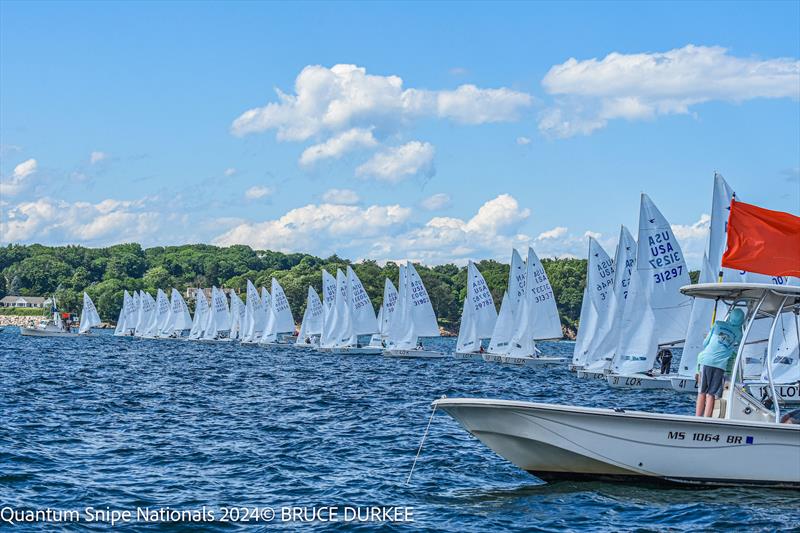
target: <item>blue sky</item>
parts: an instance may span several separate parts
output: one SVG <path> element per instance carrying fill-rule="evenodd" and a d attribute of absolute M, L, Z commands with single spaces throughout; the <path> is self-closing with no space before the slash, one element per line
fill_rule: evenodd
<path fill-rule="evenodd" d="M 611 254 L 621 222 L 636 230 L 639 193 L 647 192 L 674 226 L 692 266 L 698 266 L 707 229 L 713 172 L 720 171 L 744 201 L 797 214 L 800 209 L 800 9 L 799 3 L 533 3 L 529 4 L 329 3 L 1 3 L 0 8 L 0 209 L 0 242 L 103 245 L 136 240 L 146 245 L 209 242 L 358 258 L 419 259 L 429 263 L 509 257 L 511 246 L 534 245 L 540 255 L 586 255 L 586 233 L 595 234 Z"/>

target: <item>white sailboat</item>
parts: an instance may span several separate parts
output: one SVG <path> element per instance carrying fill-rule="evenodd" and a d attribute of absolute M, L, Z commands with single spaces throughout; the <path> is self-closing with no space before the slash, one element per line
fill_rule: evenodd
<path fill-rule="evenodd" d="M 169 327 L 164 330 L 163 334 L 171 338 L 183 338 L 184 332 L 191 330 L 192 324 L 192 319 L 188 307 L 180 293 L 172 287 L 170 304 L 171 308 L 171 319 Z"/>
<path fill-rule="evenodd" d="M 420 340 L 421 337 L 436 337 L 440 335 L 436 318 L 429 296 L 419 275 L 411 262 L 407 262 L 405 268 L 401 267 L 398 301 L 399 308 L 395 308 L 392 318 L 388 343 L 389 348 L 383 352 L 384 356 L 407 358 L 442 358 L 447 356 L 440 352 L 424 349 Z"/>
<path fill-rule="evenodd" d="M 212 285 L 211 301 L 202 337 L 198 340 L 207 341 L 226 342 L 230 341 L 229 335 L 231 324 L 230 313 L 226 296 L 224 291 Z"/>
<path fill-rule="evenodd" d="M 387 278 L 385 280 L 382 304 L 377 317 L 379 332 L 375 334 L 371 337 L 369 346 L 382 348 L 386 346 L 389 333 L 389 327 L 397 302 L 398 296 L 398 292 L 391 280 Z"/>
<path fill-rule="evenodd" d="M 260 344 L 281 345 L 286 345 L 291 344 L 285 338 L 289 336 L 293 336 L 295 329 L 295 325 L 288 300 L 282 287 L 276 279 L 272 277 L 271 284 L 271 297 L 267 325 L 263 335 L 259 342 Z"/>
<path fill-rule="evenodd" d="M 308 292 L 306 306 L 295 346 L 299 348 L 316 348 L 319 344 L 319 337 L 321 336 L 323 324 L 323 305 L 318 295 L 312 286 L 308 286 Z"/>
<path fill-rule="evenodd" d="M 156 304 L 156 337 L 161 338 L 168 337 L 172 329 L 172 310 L 170 302 L 165 292 L 160 287 L 157 291 Z"/>
<path fill-rule="evenodd" d="M 509 343 L 514 332 L 519 306 L 525 291 L 526 273 L 525 265 L 517 250 L 512 250 L 512 256 L 509 273 L 507 290 L 504 294 L 496 323 L 490 340 L 488 354 L 507 355 L 509 348 Z"/>
<path fill-rule="evenodd" d="M 249 279 L 247 283 L 245 309 L 244 327 L 241 339 L 241 344 L 252 344 L 257 342 L 261 337 L 266 326 L 267 314 L 264 299 L 260 296 L 257 289 Z"/>
<path fill-rule="evenodd" d="M 114 336 L 124 336 L 129 334 L 129 329 L 126 324 L 128 323 L 128 317 L 131 312 L 131 308 L 132 304 L 131 297 L 127 290 L 124 290 L 123 295 L 123 304 L 119 314 L 114 333 Z"/>
<path fill-rule="evenodd" d="M 157 333 L 156 302 L 150 294 L 145 292 L 140 292 L 141 306 L 140 320 L 137 324 L 135 335 L 142 338 L 155 338 Z"/>
<path fill-rule="evenodd" d="M 99 315 L 95 306 L 88 294 L 84 291 L 83 298 L 83 306 L 80 318 L 79 333 L 82 334 L 89 334 L 92 327 L 100 325 L 101 321 Z"/>
<path fill-rule="evenodd" d="M 189 340 L 198 340 L 202 337 L 209 312 L 209 305 L 203 290 L 201 288 L 197 288 L 195 292 L 195 311 L 192 323 L 188 337 Z"/>
<path fill-rule="evenodd" d="M 330 298 L 331 306 L 325 316 L 320 347 L 320 351 L 330 352 L 339 344 L 343 331 L 347 331 L 349 327 L 350 313 L 348 307 L 348 283 L 347 278 L 341 270 L 337 269 L 333 294 Z M 330 288 L 331 279 L 327 279 L 327 290 L 326 287 L 326 276 L 327 272 L 323 269 L 323 286 L 325 293 L 324 297 L 327 297 L 327 292 Z"/>
<path fill-rule="evenodd" d="M 759 284 L 725 283 L 686 286 L 680 289 L 688 297 L 725 300 L 728 305 L 736 303 L 747 311 L 746 329 L 733 369 L 733 381 L 713 418 L 635 411 L 476 398 L 451 398 L 436 400 L 433 405 L 449 414 L 469 432 L 503 458 L 544 480 L 564 479 L 629 481 L 638 479 L 671 483 L 800 487 L 800 424 L 782 423 L 783 412 L 779 404 L 762 401 L 748 393 L 743 383 L 743 352 L 756 317 L 767 317 L 771 323 L 800 305 L 800 287 Z M 774 382 L 770 379 L 768 389 L 774 399 Z"/>
<path fill-rule="evenodd" d="M 589 237 L 589 248 L 586 279 L 585 298 L 582 303 L 581 315 L 572 360 L 573 367 L 582 369 L 596 360 L 595 350 L 602 339 L 604 327 L 608 327 L 612 325 L 609 317 L 613 291 L 613 282 L 615 274 L 615 264 L 602 247 L 594 238 Z"/>
<path fill-rule="evenodd" d="M 378 355 L 382 353 L 382 347 L 361 346 L 358 341 L 359 336 L 379 333 L 378 325 L 371 300 L 354 270 L 348 264 L 347 271 L 346 311 L 350 317 L 344 322 L 345 328 L 339 335 L 339 340 L 336 346 L 332 349 L 332 353 L 353 355 L 357 354 L 366 355 Z"/>
<path fill-rule="evenodd" d="M 246 308 L 241 299 L 235 291 L 230 291 L 230 303 L 231 325 L 229 338 L 232 340 L 239 340 L 242 336 L 245 318 Z"/>
<path fill-rule="evenodd" d="M 653 377 L 653 367 L 659 347 L 675 345 L 684 341 L 691 311 L 691 299 L 680 292 L 680 287 L 691 283 L 682 251 L 669 223 L 646 194 L 642 194 L 641 200 L 636 270 L 631 279 L 631 284 L 622 319 L 619 343 L 612 364 L 612 372 L 605 377 L 610 386 L 617 388 L 671 388 L 670 377 Z"/>
<path fill-rule="evenodd" d="M 612 289 L 608 291 L 596 284 L 591 285 L 587 284 L 586 296 L 588 300 L 583 303 L 588 306 L 589 317 L 586 329 L 580 324 L 578 334 L 579 338 L 576 342 L 576 348 L 585 352 L 585 358 L 577 374 L 580 378 L 600 379 L 604 380 L 611 369 L 611 363 L 619 341 L 621 329 L 619 325 L 622 319 L 631 279 L 636 266 L 637 243 L 626 227 L 621 225 L 619 237 L 614 259 L 614 272 Z M 596 257 L 590 252 L 589 263 Z M 599 258 L 605 254 L 596 250 Z M 595 282 L 601 276 L 594 275 Z M 594 266 L 595 271 L 600 267 Z"/>
<path fill-rule="evenodd" d="M 563 335 L 553 290 L 542 264 L 532 247 L 529 247 L 526 265 L 526 276 L 525 291 L 519 307 L 515 330 L 511 338 L 507 355 L 501 361 L 506 364 L 543 366 L 562 364 L 566 358 L 542 354 L 535 345 L 535 340 L 559 339 Z"/>
<path fill-rule="evenodd" d="M 467 270 L 467 293 L 465 297 L 454 357 L 462 359 L 480 359 L 483 351 L 481 340 L 491 338 L 498 316 L 492 295 L 482 275 L 472 261 L 468 261 Z"/>

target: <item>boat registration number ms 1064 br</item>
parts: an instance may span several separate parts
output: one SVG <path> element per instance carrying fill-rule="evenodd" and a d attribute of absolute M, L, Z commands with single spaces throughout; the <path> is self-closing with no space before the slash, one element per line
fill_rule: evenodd
<path fill-rule="evenodd" d="M 751 436 L 735 435 L 722 435 L 714 433 L 692 432 L 692 433 L 681 431 L 669 431 L 667 436 L 668 440 L 684 440 L 700 442 L 718 443 L 721 442 L 729 444 L 753 444 L 755 439 Z"/>

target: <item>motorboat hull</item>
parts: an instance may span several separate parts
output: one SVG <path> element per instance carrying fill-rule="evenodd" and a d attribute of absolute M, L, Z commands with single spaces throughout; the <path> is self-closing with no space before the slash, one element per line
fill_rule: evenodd
<path fill-rule="evenodd" d="M 668 376 L 650 376 L 646 374 L 641 374 L 637 373 L 628 375 L 608 374 L 606 378 L 607 383 L 613 388 L 637 389 L 641 390 L 662 389 L 672 389 L 671 378 Z"/>
<path fill-rule="evenodd" d="M 384 356 L 398 358 L 421 359 L 439 359 L 449 357 L 446 354 L 428 350 L 413 350 L 389 349 L 382 352 Z"/>
<path fill-rule="evenodd" d="M 366 346 L 364 347 L 336 347 L 332 349 L 332 353 L 336 354 L 345 355 L 380 355 L 383 353 L 383 349 L 380 347 L 370 347 Z"/>
<path fill-rule="evenodd" d="M 486 399 L 442 399 L 434 402 L 436 407 L 445 411 L 498 455 L 542 479 L 639 479 L 709 485 L 758 485 L 800 487 L 800 425 L 747 422 L 688 416 Z"/>
<path fill-rule="evenodd" d="M 74 333 L 61 330 L 50 330 L 38 328 L 34 328 L 20 327 L 20 334 L 23 336 L 46 337 L 77 337 L 79 333 Z"/>

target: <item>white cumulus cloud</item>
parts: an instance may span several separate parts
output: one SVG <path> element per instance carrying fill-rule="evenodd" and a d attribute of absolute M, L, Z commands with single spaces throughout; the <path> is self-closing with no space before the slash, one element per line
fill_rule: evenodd
<path fill-rule="evenodd" d="M 246 199 L 251 200 L 261 199 L 262 198 L 270 195 L 274 192 L 272 188 L 264 186 L 252 186 L 245 191 L 244 195 Z"/>
<path fill-rule="evenodd" d="M 519 145 L 527 145 L 531 143 L 531 139 L 527 137 L 523 136 L 519 136 L 518 138 L 517 136 L 516 143 Z"/>
<path fill-rule="evenodd" d="M 332 158 L 338 159 L 346 153 L 359 148 L 372 147 L 378 144 L 371 131 L 367 129 L 354 128 L 336 135 L 322 143 L 313 145 L 305 149 L 301 155 L 300 160 L 300 164 L 304 166 L 310 166 L 321 160 Z"/>
<path fill-rule="evenodd" d="M 106 153 L 101 151 L 93 151 L 90 155 L 90 164 L 95 164 L 108 158 L 109 156 L 110 155 Z"/>
<path fill-rule="evenodd" d="M 439 210 L 448 207 L 451 203 L 451 198 L 448 194 L 444 193 L 438 193 L 430 196 L 426 198 L 421 202 L 421 206 L 425 209 L 431 211 Z"/>
<path fill-rule="evenodd" d="M 323 195 L 322 198 L 325 203 L 333 204 L 350 205 L 358 204 L 360 202 L 360 198 L 356 191 L 349 189 L 340 189 L 335 188 L 327 190 Z"/>
<path fill-rule="evenodd" d="M 435 173 L 433 161 L 436 149 L 428 142 L 412 141 L 403 145 L 389 148 L 375 155 L 356 169 L 356 175 L 392 183 L 396 183 L 413 176 L 420 175 L 431 178 Z"/>
<path fill-rule="evenodd" d="M 237 169 L 233 167 L 230 167 L 225 169 L 224 174 L 226 177 L 230 177 L 236 174 L 237 173 Z"/>
<path fill-rule="evenodd" d="M 537 240 L 542 241 L 540 240 L 557 239 L 567 234 L 568 228 L 562 226 L 558 226 L 550 230 L 545 231 L 541 233 L 537 236 Z"/>
<path fill-rule="evenodd" d="M 539 122 L 539 130 L 550 136 L 567 137 L 578 134 L 588 134 L 607 125 L 608 121 L 616 119 L 639 120 L 669 114 L 688 114 L 692 106 L 713 100 L 739 102 L 757 98 L 797 98 L 800 93 L 800 61 L 792 58 L 763 59 L 733 56 L 724 48 L 716 46 L 687 46 L 665 52 L 625 54 L 613 52 L 601 59 L 580 60 L 573 58 L 551 68 L 542 81 L 543 88 L 557 99 L 556 105 L 543 112 Z"/>
<path fill-rule="evenodd" d="M 38 165 L 37 160 L 32 158 L 16 165 L 11 176 L 4 177 L 0 177 L 0 196 L 12 196 L 16 195 L 26 187 L 27 178 L 31 175 L 36 172 Z"/>

